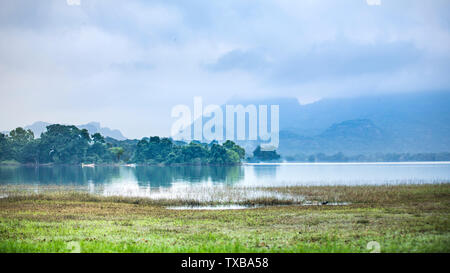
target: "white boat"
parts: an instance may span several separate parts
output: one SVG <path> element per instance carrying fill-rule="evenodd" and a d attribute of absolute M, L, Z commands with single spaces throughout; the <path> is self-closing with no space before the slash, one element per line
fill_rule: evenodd
<path fill-rule="evenodd" d="M 136 164 L 132 163 L 133 164 L 126 164 L 123 166 L 128 167 L 134 167 L 132 168 L 136 167 Z"/>
<path fill-rule="evenodd" d="M 82 163 L 81 166 L 84 167 L 91 167 L 91 168 L 95 167 L 95 164 L 94 163 L 88 164 Z"/>

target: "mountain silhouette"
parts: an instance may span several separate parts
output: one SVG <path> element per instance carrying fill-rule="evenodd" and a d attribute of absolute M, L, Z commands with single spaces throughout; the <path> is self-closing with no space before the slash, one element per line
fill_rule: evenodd
<path fill-rule="evenodd" d="M 126 138 L 119 130 L 115 129 L 111 129 L 107 127 L 101 127 L 101 126 L 99 122 L 91 122 L 86 124 L 80 125 L 76 125 L 78 128 L 83 129 L 87 129 L 91 135 L 92 134 L 99 133 L 106 137 L 110 137 L 115 139 L 118 140 L 125 140 Z M 43 122 L 41 121 L 37 121 L 30 125 L 24 127 L 24 129 L 29 129 L 34 132 L 35 137 L 39 137 L 45 130 L 46 132 L 46 127 L 52 123 Z"/>

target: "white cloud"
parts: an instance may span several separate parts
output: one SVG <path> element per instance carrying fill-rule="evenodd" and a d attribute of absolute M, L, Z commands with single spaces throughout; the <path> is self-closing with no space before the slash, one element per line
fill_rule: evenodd
<path fill-rule="evenodd" d="M 322 97 L 352 96 L 376 92 L 404 92 L 420 90 L 445 89 L 449 87 L 450 40 L 449 23 L 446 12 L 450 5 L 447 1 L 383 1 L 382 5 L 374 7 L 361 0 L 347 1 L 268 1 L 218 1 L 102 1 L 98 0 L 82 1 L 79 6 L 69 6 L 63 1 L 16 1 L 0 2 L 0 131 L 39 120 L 80 124 L 96 119 L 108 126 L 121 129 L 126 136 L 137 137 L 153 134 L 169 135 L 171 123 L 170 112 L 172 106 L 178 104 L 190 104 L 194 96 L 203 96 L 205 103 L 221 104 L 233 96 L 250 98 L 257 97 L 293 96 L 307 103 Z M 210 69 L 221 63 L 221 69 Z"/>
<path fill-rule="evenodd" d="M 366 0 L 366 3 L 370 6 L 380 6 L 381 4 L 381 0 Z"/>

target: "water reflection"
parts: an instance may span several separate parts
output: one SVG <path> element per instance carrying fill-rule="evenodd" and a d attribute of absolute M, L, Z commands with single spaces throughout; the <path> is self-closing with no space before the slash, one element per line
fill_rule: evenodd
<path fill-rule="evenodd" d="M 169 188 L 182 185 L 219 186 L 236 186 L 253 187 L 305 185 L 348 185 L 373 184 L 423 183 L 450 182 L 450 163 L 416 163 L 400 164 L 384 163 L 382 164 L 294 164 L 223 166 L 140 166 L 133 167 L 119 166 L 97 166 L 93 168 L 83 168 L 79 166 L 0 166 L 0 185 L 36 185 L 83 186 L 91 190 L 99 187 L 114 186 L 118 184 L 142 188 Z"/>
<path fill-rule="evenodd" d="M 257 178 L 276 178 L 277 171 L 280 166 L 278 165 L 254 165 L 253 168 L 254 173 Z"/>
<path fill-rule="evenodd" d="M 84 168 L 77 166 L 42 166 L 38 167 L 28 166 L 0 166 L 0 184 L 29 184 L 52 185 L 87 185 L 91 187 L 97 185 L 105 185 L 113 183 L 122 182 L 127 183 L 132 182 L 141 187 L 171 187 L 175 183 L 203 183 L 207 182 L 224 184 L 230 186 L 244 178 L 244 169 L 240 166 L 168 166 L 164 167 L 158 166 L 144 166 L 130 167 L 104 166 L 92 168 Z"/>
<path fill-rule="evenodd" d="M 85 185 L 89 183 L 100 184 L 104 184 L 109 182 L 113 179 L 120 177 L 120 171 L 118 167 L 85 168 L 78 166 L 59 166 L 55 167 L 45 166 L 37 167 L 29 166 L 11 167 L 0 167 L 0 184 L 30 184 L 53 185 Z"/>

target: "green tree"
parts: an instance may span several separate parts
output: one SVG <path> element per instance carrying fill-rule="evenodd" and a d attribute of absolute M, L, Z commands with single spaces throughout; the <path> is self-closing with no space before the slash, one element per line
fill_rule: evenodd
<path fill-rule="evenodd" d="M 237 153 L 239 157 L 239 159 L 244 159 L 245 155 L 245 149 L 239 146 L 232 141 L 230 140 L 228 140 L 223 143 L 223 145 L 224 147 Z"/>
<path fill-rule="evenodd" d="M 20 127 L 18 127 L 10 132 L 9 135 L 9 143 L 12 154 L 12 159 L 14 159 L 20 162 L 25 163 L 23 157 L 24 149 L 27 145 L 33 141 L 34 141 L 34 135 L 32 131 L 28 129 L 29 130 L 26 130 Z"/>
<path fill-rule="evenodd" d="M 39 155 L 40 151 L 39 149 L 40 139 L 36 139 L 29 142 L 23 147 L 20 159 L 21 158 L 20 162 L 24 163 L 28 163 L 39 164 Z"/>
<path fill-rule="evenodd" d="M 100 133 L 96 133 L 91 136 L 92 137 L 92 141 L 95 143 L 105 143 L 105 139 Z"/>
<path fill-rule="evenodd" d="M 211 147 L 210 159 L 209 162 L 213 164 L 218 164 L 218 165 L 227 163 L 227 149 L 224 147 L 218 144 L 213 144 Z"/>
<path fill-rule="evenodd" d="M 198 143 L 199 142 L 192 141 L 189 145 L 183 146 L 181 152 L 182 160 L 183 158 L 182 162 L 187 163 L 194 163 L 196 164 L 207 163 L 209 155 L 209 151 L 206 145 Z"/>
<path fill-rule="evenodd" d="M 96 163 L 101 162 L 106 162 L 110 161 L 112 157 L 107 153 L 107 145 L 104 137 L 99 133 L 96 133 L 91 136 L 92 140 L 89 147 L 87 152 L 87 156 L 85 160 L 87 162 L 92 162 Z"/>
<path fill-rule="evenodd" d="M 9 133 L 11 141 L 14 143 L 19 144 L 25 145 L 27 143 L 33 140 L 34 138 L 34 134 L 30 129 L 26 130 L 21 127 L 19 127 L 13 130 Z"/>
<path fill-rule="evenodd" d="M 258 145 L 256 149 L 254 150 L 253 155 L 254 159 L 264 161 L 271 161 L 280 159 L 280 155 L 276 153 L 276 150 L 270 151 L 266 151 L 262 150 L 260 146 Z"/>
<path fill-rule="evenodd" d="M 12 152 L 11 146 L 9 142 L 8 136 L 2 133 L 0 133 L 0 161 L 14 159 L 13 150 Z"/>
<path fill-rule="evenodd" d="M 111 147 L 113 148 L 109 148 L 109 150 L 114 156 L 117 162 L 121 161 L 120 160 L 120 158 L 124 153 L 124 149 L 121 147 Z"/>
<path fill-rule="evenodd" d="M 68 163 L 81 163 L 86 159 L 87 153 L 91 139 L 87 130 L 85 129 L 81 130 L 74 126 L 54 124 L 54 125 L 47 126 L 47 131 L 42 134 L 41 137 L 39 146 L 40 152 L 40 161 L 43 162 Z"/>

